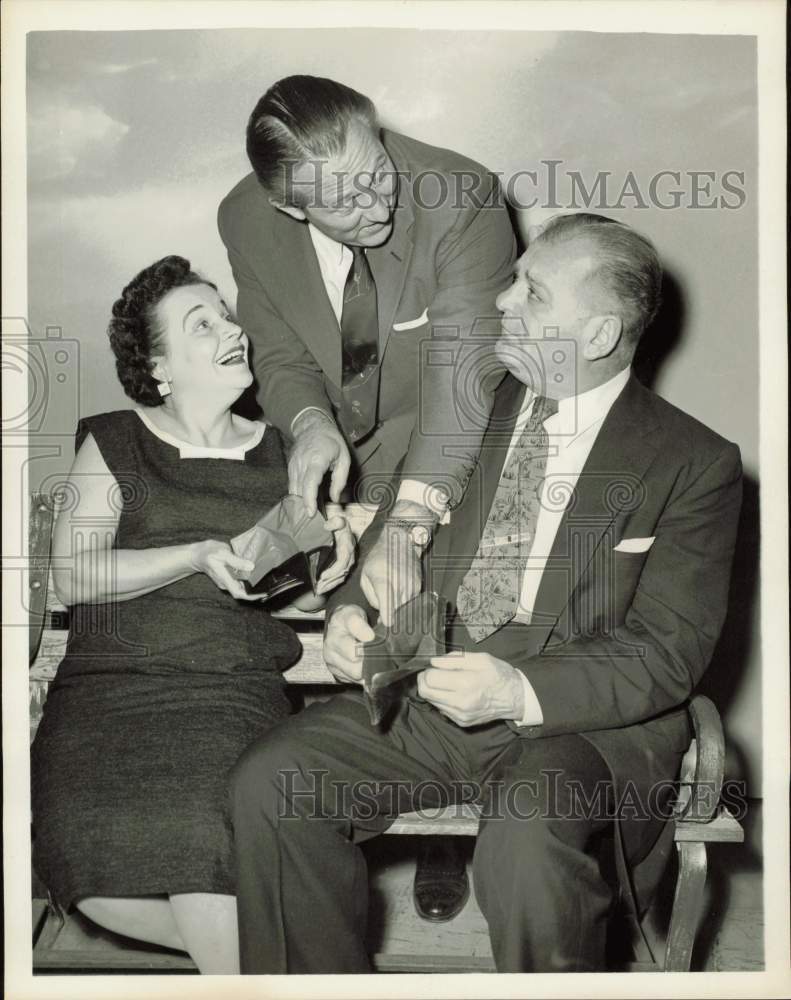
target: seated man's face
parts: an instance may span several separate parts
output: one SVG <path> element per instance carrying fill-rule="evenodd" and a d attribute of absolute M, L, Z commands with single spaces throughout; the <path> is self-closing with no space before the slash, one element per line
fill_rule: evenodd
<path fill-rule="evenodd" d="M 397 177 L 394 166 L 377 135 L 361 124 L 354 124 L 349 130 L 346 147 L 342 152 L 326 160 L 303 162 L 293 172 L 293 185 L 299 200 L 299 208 L 284 209 L 297 218 L 304 218 L 332 239 L 340 243 L 365 247 L 379 246 L 387 240 L 392 230 L 392 216 L 396 201 Z"/>
<path fill-rule="evenodd" d="M 587 323 L 595 311 L 591 298 L 595 281 L 587 282 L 597 262 L 591 248 L 584 241 L 572 239 L 552 243 L 539 237 L 517 261 L 512 285 L 498 296 L 496 303 L 501 312 L 501 335 L 495 346 L 496 355 L 514 376 L 540 394 L 555 398 L 562 398 L 576 393 L 576 365 L 582 357 L 582 336 Z"/>

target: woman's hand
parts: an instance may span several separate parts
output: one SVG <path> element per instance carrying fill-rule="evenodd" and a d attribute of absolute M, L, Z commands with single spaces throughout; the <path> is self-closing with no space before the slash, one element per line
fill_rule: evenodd
<path fill-rule="evenodd" d="M 340 512 L 340 508 L 327 504 L 328 515 L 324 526 L 335 535 L 335 561 L 323 571 L 317 583 L 316 594 L 321 596 L 333 589 L 343 581 L 354 563 L 355 555 L 355 540 L 347 520 Z"/>
<path fill-rule="evenodd" d="M 252 571 L 255 563 L 235 554 L 228 543 L 210 539 L 190 545 L 190 561 L 195 572 L 201 572 L 208 576 L 219 589 L 227 591 L 236 599 L 245 600 L 259 600 L 257 596 L 247 594 L 239 581 Z"/>

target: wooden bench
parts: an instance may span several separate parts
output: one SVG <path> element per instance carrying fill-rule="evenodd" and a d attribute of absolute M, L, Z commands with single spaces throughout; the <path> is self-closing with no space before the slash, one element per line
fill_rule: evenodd
<path fill-rule="evenodd" d="M 643 960 L 629 963 L 630 970 L 688 971 L 703 902 L 709 844 L 744 841 L 742 826 L 720 801 L 725 756 L 723 732 L 716 708 L 710 700 L 697 694 L 688 704 L 695 735 L 684 758 L 674 822 L 674 838 L 678 859 L 675 891 L 663 959 L 657 963 L 645 947 Z M 96 927 L 77 912 L 62 920 L 43 898 L 34 899 L 34 938 L 33 961 L 35 971 L 78 971 L 195 972 L 194 965 L 187 955 L 123 938 Z M 46 495 L 32 496 L 29 533 L 30 649 L 30 735 L 32 740 L 40 718 L 48 686 L 64 654 L 69 611 L 58 603 L 49 584 L 49 564 L 53 506 Z M 444 972 L 495 971 L 489 948 L 478 947 L 454 955 L 405 953 L 396 941 L 372 956 L 377 971 Z M 292 608 L 277 613 L 288 619 L 299 635 L 304 650 L 301 659 L 284 674 L 289 683 L 324 692 L 338 685 L 321 658 L 322 634 L 315 624 L 323 619 L 323 613 L 307 614 Z M 441 835 L 476 836 L 480 809 L 466 803 L 429 814 L 405 813 L 387 830 L 388 835 Z M 373 511 L 352 505 L 346 510 L 354 531 L 358 536 L 370 521 Z M 420 934 L 430 936 L 437 927 L 454 925 L 426 925 L 413 913 Z"/>

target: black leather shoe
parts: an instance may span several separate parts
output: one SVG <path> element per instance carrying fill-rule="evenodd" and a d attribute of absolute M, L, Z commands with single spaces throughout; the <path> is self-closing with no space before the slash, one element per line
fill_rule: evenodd
<path fill-rule="evenodd" d="M 413 898 L 416 911 L 423 919 L 438 922 L 450 920 L 461 912 L 469 896 L 469 883 L 467 875 L 465 858 L 454 838 L 442 836 L 422 836 L 414 881 Z"/>

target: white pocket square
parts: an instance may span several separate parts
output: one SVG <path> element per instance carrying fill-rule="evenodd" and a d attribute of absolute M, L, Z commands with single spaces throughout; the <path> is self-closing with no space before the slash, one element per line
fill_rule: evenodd
<path fill-rule="evenodd" d="M 428 313 L 426 308 L 420 317 L 412 320 L 409 320 L 393 324 L 393 331 L 403 331 L 416 328 L 428 322 Z"/>
<path fill-rule="evenodd" d="M 633 553 L 640 553 L 648 551 L 655 540 L 655 536 L 623 539 L 614 547 L 614 551 Z"/>

